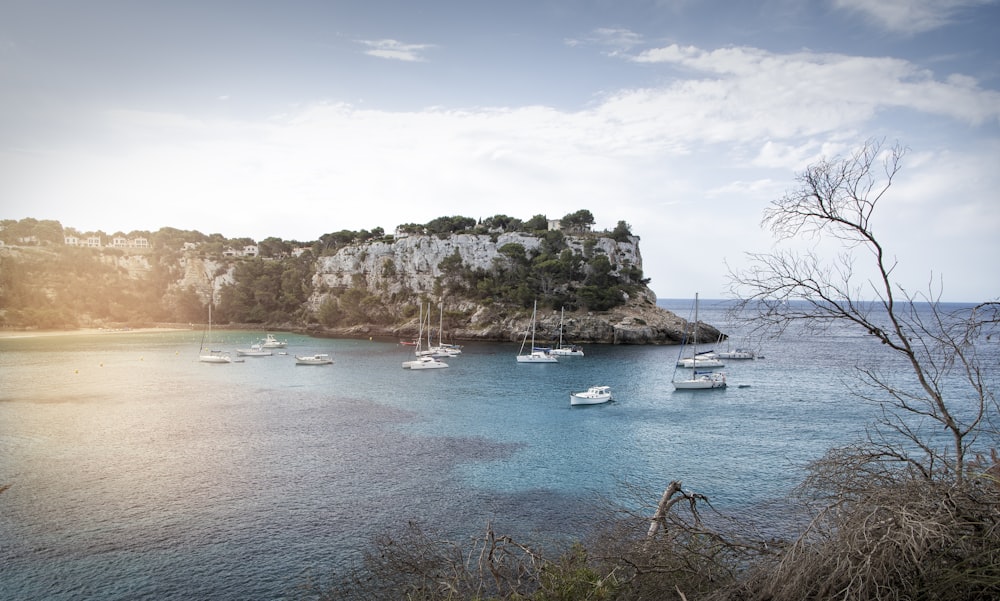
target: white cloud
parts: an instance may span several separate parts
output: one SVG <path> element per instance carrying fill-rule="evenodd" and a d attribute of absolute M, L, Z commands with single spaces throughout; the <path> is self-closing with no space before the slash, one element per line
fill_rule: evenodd
<path fill-rule="evenodd" d="M 957 74 L 940 81 L 930 72 L 902 59 L 802 52 L 789 54 L 777 54 L 754 48 L 736 47 L 712 50 L 672 45 L 645 51 L 631 58 L 638 62 L 675 65 L 703 78 L 682 80 L 672 89 L 688 98 L 690 114 L 706 115 L 741 124 L 751 136 L 772 135 L 781 137 L 829 132 L 866 122 L 881 108 L 903 108 L 957 119 L 973 124 L 1000 120 L 1000 93 L 979 88 L 974 78 Z"/>
<path fill-rule="evenodd" d="M 958 19 L 964 10 L 995 3 L 997 0 L 833 0 L 833 7 L 862 14 L 881 27 L 889 31 L 907 34 L 918 34 L 942 27 Z"/>
<path fill-rule="evenodd" d="M 371 48 L 364 53 L 375 57 L 408 62 L 420 62 L 426 60 L 420 55 L 424 51 L 434 47 L 434 45 L 428 44 L 407 44 L 391 39 L 383 39 L 379 40 L 362 40 L 359 42 Z"/>

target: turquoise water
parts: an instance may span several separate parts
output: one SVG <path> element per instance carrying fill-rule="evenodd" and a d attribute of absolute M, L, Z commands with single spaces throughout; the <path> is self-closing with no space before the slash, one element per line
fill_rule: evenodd
<path fill-rule="evenodd" d="M 413 519 L 463 539 L 481 533 L 490 522 L 497 531 L 542 538 L 568 530 L 583 532 L 599 497 L 631 502 L 624 491 L 634 485 L 650 491 L 652 503 L 672 479 L 709 496 L 716 507 L 736 511 L 767 504 L 788 492 L 800 480 L 802 464 L 858 436 L 874 410 L 849 395 L 843 382 L 860 356 L 879 351 L 868 340 L 854 335 L 801 336 L 761 342 L 765 360 L 728 362 L 728 390 L 676 392 L 670 384 L 678 347 L 586 346 L 587 356 L 543 365 L 516 364 L 517 344 L 472 343 L 443 370 L 411 371 L 400 368 L 413 352 L 391 340 L 338 340 L 289 335 L 288 356 L 256 357 L 231 365 L 208 365 L 196 361 L 201 332 L 126 333 L 0 340 L 0 485 L 10 486 L 0 497 L 0 599 L 281 599 L 309 578 L 324 577 L 355 562 L 374 536 Z M 597 384 L 611 385 L 617 401 L 605 405 L 570 408 L 568 393 Z M 222 331 L 219 347 L 231 350 L 247 345 L 261 333 Z M 337 363 L 330 366 L 295 366 L 292 354 L 332 353 Z M 710 301 L 702 301 L 701 320 L 723 327 L 725 314 Z M 688 318 L 690 301 L 662 303 Z"/>

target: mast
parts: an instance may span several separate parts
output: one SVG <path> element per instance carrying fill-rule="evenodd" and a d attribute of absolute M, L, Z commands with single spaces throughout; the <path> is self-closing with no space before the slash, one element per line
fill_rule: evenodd
<path fill-rule="evenodd" d="M 699 299 L 697 291 L 695 297 L 695 312 L 694 316 L 695 322 L 694 321 L 693 355 L 695 357 L 697 357 L 698 340 L 697 336 L 698 332 L 698 311 Z"/>
<path fill-rule="evenodd" d="M 537 308 L 537 299 L 534 303 L 533 312 L 531 326 L 531 347 L 530 352 L 533 353 L 535 349 L 534 345 L 535 343 L 535 323 Z"/>
<path fill-rule="evenodd" d="M 560 321 L 559 336 L 559 344 L 558 348 L 562 349 L 563 341 L 563 327 L 564 311 L 564 307 L 561 307 Z"/>

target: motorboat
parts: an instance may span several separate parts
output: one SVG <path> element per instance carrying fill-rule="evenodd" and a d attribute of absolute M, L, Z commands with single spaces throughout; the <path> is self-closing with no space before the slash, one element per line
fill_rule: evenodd
<path fill-rule="evenodd" d="M 695 371 L 690 379 L 682 380 L 673 382 L 675 390 L 692 390 L 709 389 L 726 388 L 727 386 L 725 373 L 708 371 L 703 372 Z"/>
<path fill-rule="evenodd" d="M 261 344 L 262 348 L 287 348 L 287 340 L 279 340 L 275 338 L 272 334 L 268 333 L 265 337 Z"/>
<path fill-rule="evenodd" d="M 316 355 L 304 356 L 295 356 L 296 365 L 325 365 L 332 364 L 335 362 L 329 354 L 314 354 Z"/>
<path fill-rule="evenodd" d="M 245 349 L 237 349 L 236 354 L 240 356 L 258 357 L 265 356 L 273 356 L 273 351 L 263 348 L 262 344 L 256 343 Z"/>
<path fill-rule="evenodd" d="M 574 406 L 577 405 L 590 405 L 601 404 L 612 400 L 612 393 L 609 386 L 591 386 L 587 391 L 570 393 L 570 404 Z"/>

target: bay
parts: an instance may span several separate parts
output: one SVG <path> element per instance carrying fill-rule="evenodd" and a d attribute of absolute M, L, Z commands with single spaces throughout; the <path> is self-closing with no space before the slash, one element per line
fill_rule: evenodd
<path fill-rule="evenodd" d="M 288 353 L 221 366 L 197 362 L 201 331 L 0 339 L 0 486 L 9 486 L 0 496 L 0 598 L 28 600 L 111 599 L 294 599 L 299 584 L 340 574 L 357 562 L 374 537 L 408 521 L 420 522 L 462 541 L 482 533 L 489 523 L 498 531 L 541 541 L 587 531 L 601 498 L 629 504 L 633 485 L 651 491 L 653 502 L 672 479 L 708 496 L 718 509 L 736 511 L 765 506 L 787 494 L 801 479 L 805 463 L 860 436 L 874 409 L 849 395 L 845 382 L 860 358 L 880 351 L 868 338 L 847 332 L 756 341 L 765 359 L 727 363 L 728 390 L 674 391 L 671 385 L 678 347 L 587 345 L 585 357 L 561 358 L 559 364 L 516 364 L 517 344 L 471 343 L 445 370 L 409 371 L 400 367 L 413 353 L 393 340 L 324 339 L 288 334 Z M 616 401 L 605 405 L 570 408 L 568 395 L 596 384 L 612 386 Z M 724 302 L 702 300 L 700 318 L 740 338 L 740 332 L 726 329 Z M 248 346 L 261 332 L 218 331 L 222 349 Z M 293 354 L 331 353 L 336 362 L 329 366 L 295 366 Z M 660 305 L 690 318 L 691 300 L 660 301 Z"/>

